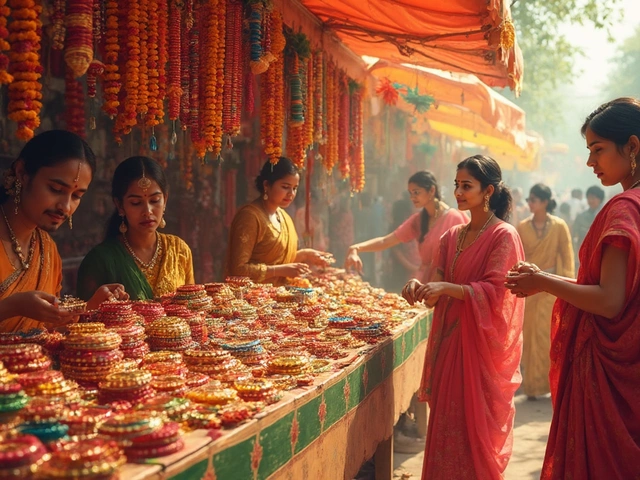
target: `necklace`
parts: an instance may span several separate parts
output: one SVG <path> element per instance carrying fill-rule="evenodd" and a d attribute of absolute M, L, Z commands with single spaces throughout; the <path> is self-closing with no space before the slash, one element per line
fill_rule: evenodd
<path fill-rule="evenodd" d="M 155 267 L 159 256 L 161 251 L 161 244 L 160 239 L 156 231 L 156 247 L 153 255 L 151 259 L 148 263 L 143 262 L 135 253 L 128 241 L 126 234 L 123 234 L 123 239 L 125 246 L 130 254 L 143 270 L 152 271 Z"/>
<path fill-rule="evenodd" d="M 7 227 L 12 245 L 12 249 L 18 258 L 21 264 L 23 270 L 28 270 L 32 259 L 35 248 L 35 232 L 33 232 L 31 236 L 28 256 L 26 260 L 22 252 L 22 248 L 11 226 L 5 213 L 4 208 L 0 206 L 4 220 L 5 224 Z"/>
<path fill-rule="evenodd" d="M 468 231 L 470 227 L 470 224 L 466 224 L 461 230 L 458 235 L 456 247 L 456 253 L 453 260 L 450 271 L 451 275 L 451 279 L 453 279 L 453 275 L 457 261 L 459 257 L 463 250 L 462 247 L 466 238 Z M 496 214 L 492 213 L 487 220 L 471 243 L 466 247 L 469 248 L 475 243 L 485 230 Z"/>
<path fill-rule="evenodd" d="M 540 230 L 536 225 L 533 218 L 531 220 L 531 224 L 535 232 L 538 239 L 542 239 L 544 237 L 550 220 L 548 214 L 546 217 L 544 226 Z"/>

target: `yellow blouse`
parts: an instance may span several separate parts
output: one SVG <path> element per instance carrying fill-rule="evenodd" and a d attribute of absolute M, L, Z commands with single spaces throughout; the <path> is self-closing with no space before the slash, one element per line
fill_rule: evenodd
<path fill-rule="evenodd" d="M 149 273 L 145 272 L 145 276 L 153 290 L 154 296 L 159 297 L 166 294 L 174 292 L 179 286 L 194 284 L 194 275 L 192 253 L 188 245 L 179 237 L 167 234 L 160 234 L 159 238 L 162 242 L 162 261 L 155 267 L 153 272 Z"/>
<path fill-rule="evenodd" d="M 267 266 L 287 264 L 294 262 L 297 252 L 298 238 L 292 218 L 283 210 L 278 208 L 277 213 L 282 220 L 280 232 L 275 228 L 261 204 L 261 200 L 258 200 L 241 208 L 234 217 L 229 234 L 229 246 L 226 260 L 225 271 L 225 276 L 246 276 L 257 282 L 266 282 Z"/>
<path fill-rule="evenodd" d="M 523 243 L 527 261 L 535 264 L 541 269 L 545 271 L 570 278 L 574 277 L 574 255 L 570 233 L 567 224 L 559 217 L 549 215 L 549 220 L 542 237 L 538 238 L 537 233 L 532 223 L 532 217 L 522 221 L 517 228 Z"/>

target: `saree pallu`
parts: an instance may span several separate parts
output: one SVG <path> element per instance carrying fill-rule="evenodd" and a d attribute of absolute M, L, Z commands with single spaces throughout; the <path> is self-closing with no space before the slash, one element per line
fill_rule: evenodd
<path fill-rule="evenodd" d="M 430 413 L 422 480 L 448 479 L 483 480 L 501 479 L 512 452 L 512 434 L 515 411 L 513 397 L 521 381 L 519 366 L 522 352 L 522 329 L 524 302 L 504 288 L 505 275 L 514 264 L 525 258 L 520 239 L 514 227 L 503 222 L 488 228 L 478 239 L 460 254 L 454 272 L 451 268 L 456 252 L 457 238 L 462 226 L 454 227 L 442 237 L 436 267 L 443 273 L 444 281 L 462 285 L 465 292 L 464 301 L 441 296 L 435 308 L 431 333 L 429 337 L 419 400 L 430 402 Z"/>
<path fill-rule="evenodd" d="M 55 243 L 49 234 L 36 228 L 37 239 L 30 267 L 27 271 L 18 271 L 12 266 L 4 249 L 0 255 L 0 273 L 2 280 L 0 287 L 0 300 L 3 300 L 16 293 L 31 291 L 42 291 L 59 297 L 62 287 L 62 262 Z M 47 324 L 25 317 L 12 317 L 0 323 L 0 332 L 10 332 L 27 331 L 33 328 L 45 328 Z"/>
<path fill-rule="evenodd" d="M 421 212 L 415 213 L 393 232 L 399 240 L 405 243 L 415 240 L 418 244 L 418 249 L 421 261 L 420 267 L 415 277 L 423 283 L 429 282 L 433 275 L 434 271 L 433 267 L 440 243 L 441 236 L 454 226 L 468 223 L 468 219 L 463 213 L 456 209 L 450 208 L 440 217 L 436 221 L 420 243 L 419 240 L 421 233 Z"/>
<path fill-rule="evenodd" d="M 193 264 L 191 251 L 184 241 L 174 235 L 159 234 L 158 239 L 161 243 L 162 255 L 153 271 L 147 276 L 143 273 L 122 243 L 116 238 L 110 238 L 92 249 L 83 260 L 78 271 L 78 297 L 88 301 L 99 287 L 106 284 L 117 283 L 122 284 L 132 300 L 143 300 L 157 298 L 165 294 L 173 292 L 182 285 L 194 283 Z"/>
<path fill-rule="evenodd" d="M 556 298 L 546 293 L 541 293 L 536 295 L 526 298 L 525 309 L 523 338 L 524 342 L 522 363 L 523 369 L 523 391 L 528 396 L 537 396 L 549 393 L 550 345 L 551 315 Z M 574 278 L 574 259 L 571 235 L 568 227 L 564 221 L 558 217 L 549 215 L 549 224 L 548 229 L 543 237 L 539 238 L 530 218 L 521 222 L 517 228 L 524 247 L 526 260 L 536 265 L 547 272 L 570 278 Z"/>
<path fill-rule="evenodd" d="M 255 282 L 262 283 L 266 281 L 267 266 L 280 265 L 294 262 L 297 254 L 298 237 L 291 217 L 283 210 L 279 208 L 277 212 L 281 220 L 281 231 L 277 230 L 269 219 L 267 214 L 260 205 L 255 202 L 241 208 L 234 217 L 229 234 L 229 246 L 227 254 L 225 269 L 225 276 L 245 276 L 250 278 Z M 284 278 L 269 280 L 278 285 L 284 282 Z"/>
<path fill-rule="evenodd" d="M 583 285 L 596 285 L 600 283 L 602 255 L 607 245 L 627 250 L 629 254 L 624 308 L 616 318 L 609 319 L 580 310 L 564 301 L 558 300 L 553 310 L 550 383 L 554 410 L 542 474 L 542 480 L 640 479 L 640 232 L 640 190 L 634 189 L 618 195 L 609 201 L 597 216 L 583 243 L 580 253 L 580 267 L 577 282 Z"/>

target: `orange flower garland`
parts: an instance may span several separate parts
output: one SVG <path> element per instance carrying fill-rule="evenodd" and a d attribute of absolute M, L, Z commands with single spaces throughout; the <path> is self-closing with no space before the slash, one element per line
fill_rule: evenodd
<path fill-rule="evenodd" d="M 138 72 L 139 76 L 136 111 L 137 114 L 143 116 L 148 112 L 150 99 L 149 92 L 149 37 L 150 33 L 149 14 L 150 0 L 139 0 L 139 22 L 138 30 L 139 40 L 138 42 L 140 51 Z"/>
<path fill-rule="evenodd" d="M 271 156 L 272 163 L 277 163 L 277 162 L 282 154 L 282 149 L 283 133 L 285 121 L 285 90 L 284 67 L 284 55 L 280 55 L 277 60 L 271 67 L 275 67 L 275 104 L 273 148 L 272 157 Z"/>
<path fill-rule="evenodd" d="M 42 68 L 39 61 L 40 38 L 39 34 L 41 6 L 36 4 L 34 0 L 10 0 L 9 5 L 11 9 L 12 20 L 9 24 L 9 34 L 8 38 L 11 48 L 9 55 L 9 72 L 14 78 L 13 82 L 9 84 L 8 89 L 9 102 L 8 107 L 8 118 L 18 124 L 16 135 L 18 139 L 26 141 L 31 139 L 34 135 L 34 131 L 40 124 L 39 112 L 42 106 L 41 101 L 42 96 L 40 80 Z"/>
<path fill-rule="evenodd" d="M 351 149 L 351 187 L 353 192 L 361 192 L 365 184 L 365 170 L 364 153 L 363 130 L 363 90 L 361 86 L 358 86 L 353 94 L 351 99 L 353 115 L 353 135 Z"/>
<path fill-rule="evenodd" d="M 9 32 L 6 27 L 7 27 L 8 18 L 10 14 L 10 9 L 6 6 L 7 0 L 0 0 L 0 85 L 12 82 L 13 78 L 7 71 L 9 64 L 9 57 L 2 52 L 9 51 L 10 46 L 6 39 L 8 38 Z"/>
<path fill-rule="evenodd" d="M 164 100 L 166 96 L 167 76 L 166 68 L 168 60 L 168 7 L 167 0 L 157 0 L 158 10 L 158 64 L 157 68 L 158 76 L 158 98 L 156 106 L 156 115 L 158 123 L 163 123 L 165 114 L 164 107 Z"/>
<path fill-rule="evenodd" d="M 234 136 L 240 133 L 241 122 L 242 78 L 242 38 L 243 16 L 243 4 L 238 0 L 227 0 L 226 35 L 226 47 L 224 72 L 223 113 L 223 129 L 224 133 L 230 136 Z"/>
<path fill-rule="evenodd" d="M 197 10 L 196 19 L 196 24 L 190 29 L 189 54 L 189 63 L 188 61 L 190 82 L 189 89 L 189 119 L 190 137 L 200 158 L 203 158 L 206 150 L 201 137 L 199 108 L 200 106 L 199 98 L 200 94 L 200 63 L 201 59 L 200 44 L 207 32 L 204 26 L 207 19 L 207 15 L 200 15 L 201 9 L 205 9 L 206 5 Z"/>
<path fill-rule="evenodd" d="M 326 171 L 331 174 L 336 163 L 337 157 L 337 142 L 337 131 L 338 127 L 337 116 L 338 115 L 336 102 L 337 92 L 335 65 L 331 60 L 327 63 L 326 80 L 326 145 L 324 149 L 324 156 L 323 161 Z"/>
<path fill-rule="evenodd" d="M 212 152 L 215 158 L 218 158 L 222 150 L 223 128 L 223 117 L 224 73 L 226 50 L 225 40 L 226 36 L 226 4 L 225 0 L 218 0 L 219 2 L 216 12 L 218 17 L 218 34 L 216 47 L 214 51 L 216 52 L 215 62 L 216 68 L 216 93 L 213 120 L 214 120 L 214 131 Z"/>
<path fill-rule="evenodd" d="M 286 47 L 286 40 L 283 29 L 283 22 L 282 15 L 279 10 L 273 9 L 271 13 L 270 35 L 271 43 L 271 52 L 275 57 L 279 57 Z"/>
<path fill-rule="evenodd" d="M 301 75 L 300 61 L 298 55 L 294 54 L 289 64 L 289 83 L 290 81 L 288 109 L 290 113 L 287 125 L 287 155 L 298 168 L 302 169 L 305 165 L 305 147 L 304 142 L 305 138 L 303 102 Z"/>
<path fill-rule="evenodd" d="M 182 9 L 177 7 L 177 2 L 182 0 L 169 0 L 169 19 L 168 48 L 169 66 L 167 82 L 167 90 L 169 119 L 173 121 L 178 120 L 180 113 L 180 103 L 182 94 L 181 81 L 182 55 L 182 42 L 180 37 L 181 31 Z"/>
<path fill-rule="evenodd" d="M 93 0 L 68 0 L 65 18 L 65 24 L 66 30 L 64 59 L 76 78 L 80 77 L 86 73 L 93 58 Z"/>
<path fill-rule="evenodd" d="M 159 124 L 158 113 L 158 108 L 162 109 L 162 101 L 159 95 L 159 73 L 158 69 L 159 65 L 159 4 L 158 0 L 148 0 L 149 13 L 148 18 L 147 62 L 148 68 L 148 93 L 147 110 L 145 118 L 145 125 L 154 127 Z"/>
<path fill-rule="evenodd" d="M 140 58 L 141 49 L 139 32 L 140 28 L 140 4 L 139 0 L 129 0 L 129 7 L 126 13 L 127 37 L 126 35 L 127 53 L 126 70 L 124 84 L 125 93 L 123 109 L 122 124 L 122 133 L 128 134 L 136 123 L 138 99 L 138 94 L 140 86 L 139 70 L 141 65 Z"/>
<path fill-rule="evenodd" d="M 269 158 L 272 164 L 277 164 L 282 154 L 282 138 L 284 126 L 284 118 L 285 114 L 284 107 L 285 102 L 284 87 L 284 56 L 280 55 L 261 78 L 260 86 L 263 105 L 261 109 L 261 139 L 265 153 Z"/>
<path fill-rule="evenodd" d="M 215 9 L 216 5 L 207 2 L 200 8 L 198 25 L 201 29 L 199 36 L 200 45 L 199 54 L 199 83 L 200 91 L 198 99 L 199 103 L 198 111 L 199 117 L 196 124 L 199 131 L 197 139 L 192 135 L 197 154 L 200 159 L 204 159 L 207 151 L 211 151 L 213 145 L 215 116 L 217 73 L 216 63 L 219 38 L 218 19 Z M 216 4 L 218 0 L 213 0 Z"/>
<path fill-rule="evenodd" d="M 64 50 L 64 45 L 66 30 L 64 23 L 65 19 L 66 0 L 54 0 L 50 17 L 50 21 L 52 26 L 52 49 L 57 50 Z"/>
<path fill-rule="evenodd" d="M 315 141 L 314 127 L 315 125 L 315 85 L 316 79 L 314 76 L 314 56 L 312 55 L 306 62 L 307 75 L 305 93 L 306 102 L 305 123 L 305 146 L 311 148 Z"/>
<path fill-rule="evenodd" d="M 117 0 L 108 0 L 106 4 L 106 20 L 105 43 L 105 70 L 103 82 L 103 92 L 104 102 L 102 108 L 105 113 L 112 119 L 117 115 L 119 103 L 118 97 L 121 87 L 118 63 L 118 56 L 120 48 L 118 41 L 118 4 Z"/>
<path fill-rule="evenodd" d="M 338 110 L 338 157 L 339 169 L 342 179 L 346 179 L 350 174 L 349 143 L 350 121 L 349 86 L 345 72 L 340 72 L 338 79 L 339 90 L 338 99 L 340 106 Z"/>
<path fill-rule="evenodd" d="M 324 120 L 325 120 L 324 115 L 325 111 L 324 106 L 324 99 L 326 79 L 324 77 L 324 60 L 322 51 L 318 51 L 313 57 L 313 75 L 315 78 L 313 93 L 314 101 L 314 115 L 313 120 L 314 124 L 313 128 L 314 132 L 314 141 L 320 143 L 325 143 Z"/>
<path fill-rule="evenodd" d="M 180 79 L 182 93 L 180 103 L 180 121 L 182 129 L 186 130 L 190 124 L 190 82 L 191 78 L 190 71 L 190 59 L 191 31 L 193 23 L 190 19 L 192 16 L 193 0 L 186 0 L 186 3 L 181 26 L 181 68 Z"/>

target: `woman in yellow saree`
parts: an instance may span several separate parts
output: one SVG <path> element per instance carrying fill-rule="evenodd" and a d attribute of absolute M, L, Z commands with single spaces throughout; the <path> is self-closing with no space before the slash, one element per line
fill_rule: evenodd
<path fill-rule="evenodd" d="M 167 181 L 161 166 L 149 157 L 132 157 L 123 161 L 115 170 L 112 185 L 112 195 L 117 209 L 110 221 L 107 231 L 106 239 L 87 254 L 78 271 L 78 297 L 84 298 L 88 297 L 95 285 L 114 282 L 123 284 L 127 293 L 135 300 L 153 299 L 174 291 L 182 285 L 194 283 L 194 276 L 191 250 L 182 239 L 176 236 L 158 233 L 156 229 L 165 227 L 164 213 L 168 196 Z"/>
<path fill-rule="evenodd" d="M 517 228 L 522 240 L 525 252 L 526 260 L 539 266 L 541 270 L 565 277 L 574 278 L 574 256 L 569 228 L 563 220 L 551 214 L 557 206 L 549 187 L 543 184 L 536 184 L 531 189 L 527 200 L 532 216 L 520 223 Z M 544 395 L 550 392 L 549 375 L 550 366 L 551 316 L 556 297 L 545 293 L 526 298 L 523 337 L 523 390 L 529 399 L 533 400 L 538 396 Z"/>
<path fill-rule="evenodd" d="M 18 332 L 38 328 L 57 326 L 73 321 L 74 316 L 59 309 L 57 303 L 62 287 L 62 261 L 55 244 L 48 232 L 53 232 L 66 222 L 72 227 L 72 217 L 89 185 L 96 167 L 95 156 L 88 144 L 70 131 L 51 130 L 37 135 L 26 144 L 16 160 L 5 174 L 4 188 L 0 188 L 0 254 L 0 332 Z M 101 302 L 110 298 L 126 298 L 124 288 L 119 284 L 105 285 L 100 283 L 87 293 L 88 308 L 96 308 Z"/>
<path fill-rule="evenodd" d="M 243 276 L 251 278 L 254 282 L 263 283 L 267 282 L 279 285 L 286 283 L 286 278 L 296 277 L 310 273 L 309 265 L 327 265 L 332 259 L 330 254 L 311 249 L 298 249 L 298 238 L 292 218 L 284 211 L 293 201 L 297 193 L 300 178 L 298 169 L 289 158 L 281 157 L 278 163 L 273 165 L 267 160 L 256 180 L 256 187 L 260 193 L 260 197 L 240 209 L 234 217 L 229 234 L 229 244 L 225 268 L 225 276 Z"/>

